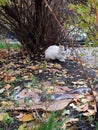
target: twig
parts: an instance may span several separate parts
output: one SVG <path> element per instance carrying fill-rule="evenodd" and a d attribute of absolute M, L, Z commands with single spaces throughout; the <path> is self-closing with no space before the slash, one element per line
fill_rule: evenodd
<path fill-rule="evenodd" d="M 35 108 L 35 112 L 37 116 L 40 120 L 40 121 L 44 122 L 44 121 L 41 117 L 36 109 Z"/>

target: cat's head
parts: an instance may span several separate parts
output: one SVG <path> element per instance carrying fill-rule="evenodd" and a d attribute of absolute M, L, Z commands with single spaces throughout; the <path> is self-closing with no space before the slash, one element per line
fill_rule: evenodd
<path fill-rule="evenodd" d="M 61 54 L 65 54 L 65 49 L 63 45 L 59 45 L 59 53 Z"/>

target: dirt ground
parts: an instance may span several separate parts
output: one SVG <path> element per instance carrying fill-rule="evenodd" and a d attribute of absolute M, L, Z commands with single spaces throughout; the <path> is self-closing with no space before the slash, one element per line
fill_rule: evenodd
<path fill-rule="evenodd" d="M 46 61 L 43 55 L 37 56 L 32 56 L 30 60 L 19 51 L 15 50 L 11 50 L 10 52 L 5 51 L 7 50 L 3 50 L 1 51 L 0 64 L 0 85 L 1 89 L 8 84 L 12 85 L 13 83 L 14 87 L 14 90 L 12 86 L 9 88 L 11 92 L 12 93 L 15 89 L 15 87 L 20 86 L 24 86 L 25 83 L 29 83 L 30 81 L 29 76 L 33 74 L 37 79 L 37 80 L 41 82 L 44 81 L 48 81 L 52 84 L 58 85 L 64 87 L 62 86 L 66 86 L 71 89 L 79 87 L 89 87 L 87 83 L 87 80 L 80 65 L 78 61 L 72 57 L 68 58 L 67 58 L 65 62 L 61 62 L 57 60 L 53 61 L 52 60 L 48 61 Z M 97 89 L 98 87 L 98 70 L 95 68 L 85 63 L 83 63 L 86 72 L 91 80 L 91 84 L 93 85 L 94 89 Z M 6 129 L 5 127 L 1 122 L 0 124 L 0 128 L 2 128 L 5 130 L 10 129 L 8 130 L 13 130 L 17 128 L 17 123 L 19 127 L 20 123 L 21 124 L 19 121 L 14 118 L 15 121 L 9 125 L 6 126 Z M 93 128 L 88 125 L 86 127 L 84 121 L 83 123 L 82 121 L 83 125 L 78 123 L 78 125 L 82 127 L 81 130 L 82 130 L 84 124 L 85 130 L 89 130 Z M 5 97 L 6 96 L 2 93 L 1 92 L 0 100 L 4 99 Z M 11 113 L 11 112 L 9 113 L 13 115 L 11 116 L 14 117 L 15 115 L 15 113 Z M 71 111 L 71 107 L 66 109 L 70 109 Z M 22 77 L 22 81 L 21 79 Z M 25 79 L 26 78 L 28 79 Z M 74 113 L 75 115 L 75 112 Z"/>

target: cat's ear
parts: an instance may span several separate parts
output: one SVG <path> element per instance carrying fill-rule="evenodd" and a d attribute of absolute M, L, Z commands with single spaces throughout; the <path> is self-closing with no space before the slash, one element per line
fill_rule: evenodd
<path fill-rule="evenodd" d="M 63 47 L 62 46 L 59 42 L 59 47 Z"/>

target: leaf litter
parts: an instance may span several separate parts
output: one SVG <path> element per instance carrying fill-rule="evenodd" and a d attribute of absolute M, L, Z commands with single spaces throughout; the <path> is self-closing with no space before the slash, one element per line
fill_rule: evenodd
<path fill-rule="evenodd" d="M 47 95 L 51 96 L 52 95 L 60 94 L 61 96 L 66 93 L 70 92 L 73 88 L 86 87 L 88 86 L 83 73 L 80 66 L 73 59 L 69 60 L 67 59 L 65 63 L 61 63 L 58 61 L 45 61 L 44 57 L 33 57 L 33 59 L 31 62 L 27 62 L 23 56 L 20 51 L 10 51 L 10 55 L 5 49 L 4 51 L 0 50 L 2 55 L 1 54 L 0 61 L 0 77 L 1 81 L 0 86 L 0 94 L 1 94 L 0 98 L 1 102 L 0 107 L 1 110 L 16 111 L 34 111 L 34 112 L 38 111 L 38 113 L 33 119 L 33 116 L 28 113 L 22 114 L 22 117 L 19 118 L 19 121 L 29 122 L 33 120 L 34 118 L 38 118 L 39 112 L 42 111 L 45 115 L 47 112 L 58 111 L 63 111 L 69 107 L 73 108 L 73 110 L 77 110 L 78 112 L 82 112 L 85 117 L 95 115 L 96 111 L 95 109 L 95 105 L 93 102 L 92 96 L 90 93 L 82 94 L 80 93 L 76 94 L 76 93 L 68 95 L 69 97 L 71 96 L 72 98 L 67 98 L 60 100 L 50 100 L 50 99 Z M 96 71 L 92 70 L 89 71 L 89 66 L 87 69 L 88 74 L 91 78 L 92 79 L 97 78 L 96 75 Z M 80 119 L 74 118 L 69 118 L 69 121 L 65 122 L 67 124 L 71 124 L 72 122 L 76 122 Z M 44 95 L 48 98 L 44 101 L 41 101 L 41 96 L 43 96 Z M 25 125 L 20 125 L 19 130 L 23 127 L 27 127 L 26 123 Z M 91 109 L 90 105 L 93 104 L 92 108 Z M 42 119 L 45 117 L 41 117 Z"/>

